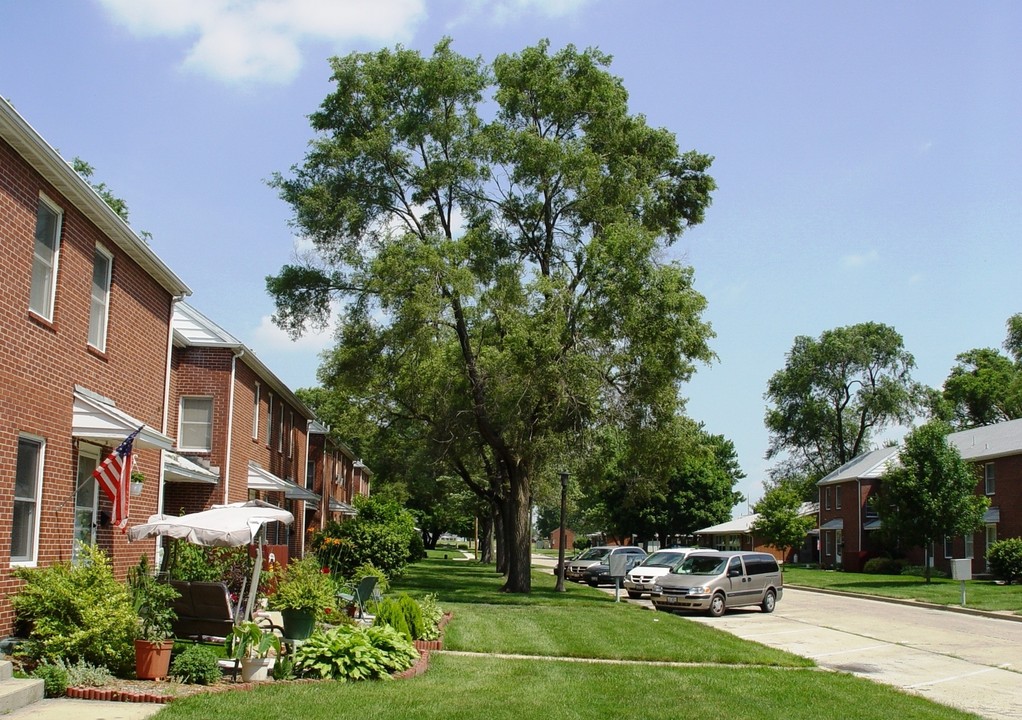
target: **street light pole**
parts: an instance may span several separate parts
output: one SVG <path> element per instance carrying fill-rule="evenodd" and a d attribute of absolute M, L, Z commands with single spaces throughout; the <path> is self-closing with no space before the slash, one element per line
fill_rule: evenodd
<path fill-rule="evenodd" d="M 565 592 L 564 580 L 565 576 L 565 555 L 566 539 L 565 535 L 566 509 L 566 496 L 568 476 L 567 472 L 560 472 L 561 492 L 560 521 L 559 537 L 558 566 L 557 582 L 555 589 L 556 592 Z"/>

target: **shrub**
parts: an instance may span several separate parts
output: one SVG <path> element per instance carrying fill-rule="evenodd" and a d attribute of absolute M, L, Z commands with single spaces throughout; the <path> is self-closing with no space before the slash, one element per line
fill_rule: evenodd
<path fill-rule="evenodd" d="M 181 682 L 202 685 L 210 685 L 220 681 L 222 674 L 218 662 L 217 653 L 211 648 L 200 645 L 191 645 L 184 650 L 174 658 L 171 667 L 172 676 L 180 678 Z"/>
<path fill-rule="evenodd" d="M 870 559 L 866 562 L 863 568 L 864 573 L 872 574 L 893 575 L 900 575 L 905 564 L 904 561 L 885 557 L 878 557 Z"/>
<path fill-rule="evenodd" d="M 418 653 L 407 639 L 389 627 L 377 627 L 365 628 L 343 625 L 324 632 L 314 634 L 295 651 L 294 668 L 297 675 L 341 681 L 386 678 L 389 674 L 407 669 L 418 659 Z"/>
<path fill-rule="evenodd" d="M 182 540 L 172 540 L 168 550 L 167 570 L 170 578 L 176 580 L 215 582 L 225 582 L 233 594 L 240 595 L 252 573 L 253 559 L 249 556 L 247 547 L 205 547 Z"/>
<path fill-rule="evenodd" d="M 409 561 L 419 557 L 415 553 L 421 552 L 421 537 L 415 528 L 415 521 L 412 515 L 395 501 L 375 496 L 359 496 L 353 501 L 359 515 L 342 523 L 329 522 L 324 530 L 313 535 L 311 546 L 323 565 L 346 578 L 351 578 L 358 567 L 369 562 L 392 578 L 399 576 Z"/>
<path fill-rule="evenodd" d="M 101 687 L 113 681 L 113 676 L 107 668 L 100 666 L 95 666 L 80 658 L 76 664 L 65 664 L 62 660 L 57 663 L 66 670 L 68 681 L 68 687 Z"/>
<path fill-rule="evenodd" d="M 65 669 L 61 666 L 57 664 L 41 663 L 33 672 L 33 676 L 42 680 L 44 684 L 44 692 L 46 697 L 60 697 L 65 695 L 68 687 L 68 675 Z"/>
<path fill-rule="evenodd" d="M 405 593 L 400 593 L 396 599 L 405 619 L 411 640 L 416 640 L 422 638 L 424 633 L 424 621 L 421 609 L 419 605 L 415 599 Z"/>
<path fill-rule="evenodd" d="M 376 588 L 382 596 L 390 590 L 389 580 L 385 572 L 377 568 L 372 563 L 367 562 L 355 569 L 351 577 L 351 585 L 357 585 L 365 576 L 373 576 L 377 577 L 377 584 Z"/>
<path fill-rule="evenodd" d="M 18 568 L 12 573 L 26 583 L 10 600 L 20 621 L 32 628 L 26 641 L 19 649 L 19 653 L 35 661 L 55 662 L 60 658 L 72 663 L 83 660 L 94 665 L 106 667 L 116 674 L 126 676 L 134 667 L 133 643 L 137 620 L 126 586 L 114 578 L 109 559 L 101 549 L 80 544 L 77 563 L 62 562 L 43 568 Z"/>
<path fill-rule="evenodd" d="M 1009 538 L 992 543 L 987 551 L 987 560 L 994 575 L 1010 584 L 1015 581 L 1022 580 L 1022 538 Z"/>
<path fill-rule="evenodd" d="M 269 598 L 269 606 L 275 610 L 304 610 L 316 613 L 318 619 L 323 619 L 335 609 L 336 603 L 334 583 L 329 573 L 324 573 L 316 556 L 311 554 L 299 560 L 291 562 L 276 578 L 276 590 Z"/>
<path fill-rule="evenodd" d="M 419 602 L 422 613 L 424 627 L 421 639 L 428 640 L 437 640 L 440 636 L 439 626 L 443 616 L 443 611 L 438 602 L 437 594 L 431 593 L 425 596 Z"/>
<path fill-rule="evenodd" d="M 378 604 L 376 614 L 373 622 L 373 626 L 378 626 L 387 625 L 394 629 L 410 640 L 412 639 L 411 631 L 408 626 L 404 611 L 398 600 L 391 598 L 385 598 Z"/>

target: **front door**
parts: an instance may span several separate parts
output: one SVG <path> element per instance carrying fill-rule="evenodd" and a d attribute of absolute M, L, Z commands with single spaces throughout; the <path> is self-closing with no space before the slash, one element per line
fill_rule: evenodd
<path fill-rule="evenodd" d="M 838 568 L 842 566 L 843 548 L 843 541 L 842 530 L 835 530 L 835 564 Z"/>
<path fill-rule="evenodd" d="M 96 517 L 98 496 L 97 491 L 98 484 L 92 475 L 98 464 L 100 452 L 99 448 L 82 444 L 79 450 L 78 464 L 76 476 L 74 541 L 71 556 L 73 562 L 78 560 L 80 545 L 94 545 L 96 536 Z"/>

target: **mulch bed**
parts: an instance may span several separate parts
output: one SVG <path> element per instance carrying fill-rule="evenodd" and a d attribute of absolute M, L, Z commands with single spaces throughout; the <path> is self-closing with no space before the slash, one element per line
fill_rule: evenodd
<path fill-rule="evenodd" d="M 110 685 L 97 688 L 79 687 L 68 688 L 66 697 L 78 699 L 90 699 L 112 701 L 148 703 L 167 703 L 179 698 L 201 693 L 228 692 L 238 690 L 248 690 L 267 683 L 250 683 L 238 682 L 225 678 L 218 683 L 211 685 L 188 684 L 169 681 L 116 680 Z M 419 676 L 428 668 L 430 650 L 441 650 L 443 646 L 442 636 L 440 640 L 430 641 L 415 640 L 415 644 L 420 654 L 419 660 L 409 669 L 393 676 L 396 680 Z M 292 683 L 329 682 L 331 681 L 302 679 L 298 680 L 268 681 Z M 440 623 L 441 632 L 451 618 L 451 613 L 446 613 Z"/>

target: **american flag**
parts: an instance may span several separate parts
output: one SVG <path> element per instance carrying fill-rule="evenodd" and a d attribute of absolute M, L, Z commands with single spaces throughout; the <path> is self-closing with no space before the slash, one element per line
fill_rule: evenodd
<path fill-rule="evenodd" d="M 132 470 L 132 448 L 134 439 L 142 429 L 141 427 L 132 433 L 94 470 L 93 475 L 99 483 L 100 487 L 113 504 L 111 523 L 125 532 L 128 518 L 129 490 L 128 486 Z"/>

